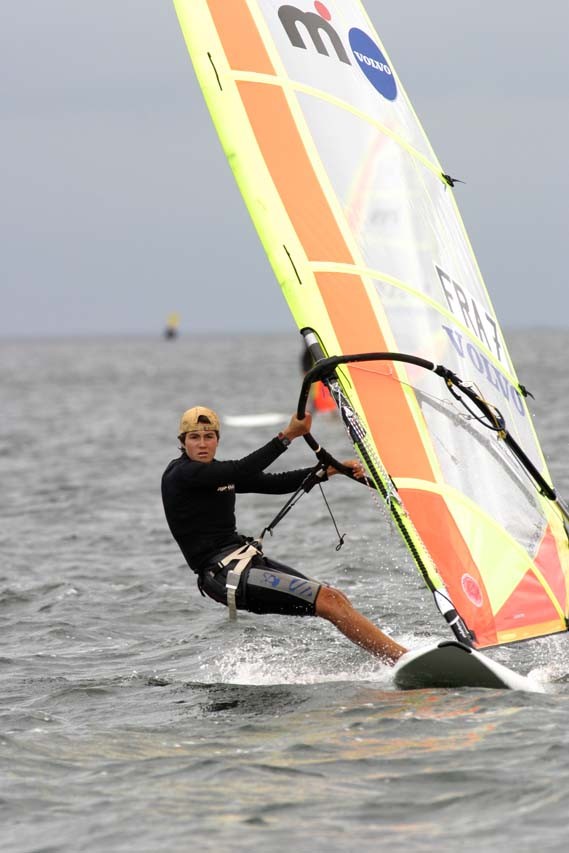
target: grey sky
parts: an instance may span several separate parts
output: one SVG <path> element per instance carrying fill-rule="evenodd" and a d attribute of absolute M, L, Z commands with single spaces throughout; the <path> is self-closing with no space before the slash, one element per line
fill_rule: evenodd
<path fill-rule="evenodd" d="M 184 332 L 265 330 L 293 331 L 294 325 L 223 156 L 200 94 L 171 0 L 99 0 L 94 4 L 71 0 L 31 0 L 3 5 L 0 14 L 0 71 L 1 291 L 0 336 L 99 333 L 160 333 L 169 312 L 180 311 Z M 367 0 L 366 6 L 446 171 L 468 182 L 456 190 L 460 209 L 501 322 L 506 327 L 533 325 L 569 326 L 569 291 L 565 269 L 569 219 L 569 172 L 566 153 L 569 134 L 569 3 L 565 0 L 496 0 L 492 3 L 476 0 Z"/>

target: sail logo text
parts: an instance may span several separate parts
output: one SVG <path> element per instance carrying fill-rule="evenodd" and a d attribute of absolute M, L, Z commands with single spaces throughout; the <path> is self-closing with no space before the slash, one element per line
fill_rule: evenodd
<path fill-rule="evenodd" d="M 358 51 L 354 50 L 354 54 L 360 63 L 363 63 L 376 69 L 382 71 L 387 74 L 391 75 L 392 73 L 390 68 L 384 63 L 382 63 L 377 60 L 367 56 Z"/>
<path fill-rule="evenodd" d="M 480 375 L 485 377 L 495 389 L 499 391 L 505 400 L 512 403 L 519 414 L 525 417 L 525 410 L 519 390 L 512 385 L 506 378 L 479 350 L 472 342 L 468 341 L 457 331 L 447 326 L 441 326 L 447 334 L 454 349 L 461 359 L 468 358 Z"/>
<path fill-rule="evenodd" d="M 443 270 L 435 264 L 435 268 L 442 288 L 449 311 L 455 316 L 496 356 L 498 360 L 502 362 L 503 351 L 499 335 L 499 329 L 497 323 L 480 304 Z"/>
<path fill-rule="evenodd" d="M 307 42 L 311 41 L 313 46 L 320 55 L 330 57 L 332 53 L 343 64 L 352 66 L 353 63 L 339 34 L 332 24 L 332 14 L 323 2 L 314 2 L 315 12 L 303 10 L 290 4 L 282 5 L 278 10 L 278 16 L 291 44 L 298 49 L 307 50 Z M 363 31 L 358 28 L 351 28 L 348 35 L 350 46 L 355 61 L 367 79 L 382 96 L 389 100 L 394 100 L 397 96 L 397 87 L 391 68 L 376 43 Z"/>

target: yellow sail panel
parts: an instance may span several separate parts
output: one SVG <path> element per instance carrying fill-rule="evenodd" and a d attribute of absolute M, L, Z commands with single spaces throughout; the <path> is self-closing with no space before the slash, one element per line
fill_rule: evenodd
<path fill-rule="evenodd" d="M 315 329 L 327 353 L 406 352 L 444 363 L 455 373 L 476 383 L 480 395 L 503 413 L 513 434 L 545 477 L 546 467 L 507 348 L 448 185 L 389 60 L 360 3 L 353 0 L 286 3 L 263 0 L 176 0 L 175 4 L 200 84 L 230 163 L 297 324 Z M 501 642 L 504 635 L 529 636 L 547 626 L 566 630 L 569 567 L 567 538 L 557 512 L 532 490 L 493 432 L 470 418 L 447 393 L 439 377 L 395 362 L 371 362 L 346 368 L 343 387 L 385 469 L 396 484 L 413 481 L 413 488 L 401 488 L 405 509 L 400 522 L 407 542 L 432 587 L 444 585 L 481 646 Z M 497 581 L 490 548 L 479 545 L 491 541 L 510 581 Z"/>

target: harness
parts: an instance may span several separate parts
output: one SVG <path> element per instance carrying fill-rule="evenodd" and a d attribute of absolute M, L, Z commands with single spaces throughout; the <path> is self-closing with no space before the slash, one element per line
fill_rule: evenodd
<path fill-rule="evenodd" d="M 226 582 L 227 602 L 229 617 L 231 620 L 235 620 L 237 615 L 236 600 L 236 593 L 240 580 L 241 576 L 245 569 L 249 567 L 254 556 L 262 554 L 261 543 L 259 540 L 255 540 L 238 547 L 236 550 L 231 552 L 218 562 L 219 571 L 235 561 L 235 566 L 227 572 Z"/>

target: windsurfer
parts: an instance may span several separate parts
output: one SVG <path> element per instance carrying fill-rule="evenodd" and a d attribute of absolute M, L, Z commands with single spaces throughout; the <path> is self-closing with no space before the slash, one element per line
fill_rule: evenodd
<path fill-rule="evenodd" d="M 294 439 L 309 432 L 311 424 L 310 414 L 301 420 L 293 416 L 285 429 L 261 448 L 239 460 L 219 461 L 215 458 L 220 434 L 219 417 L 211 410 L 197 405 L 183 414 L 179 429 L 181 455 L 167 466 L 162 478 L 162 497 L 168 525 L 189 566 L 198 576 L 198 586 L 202 593 L 230 607 L 251 612 L 290 615 L 315 615 L 330 621 L 350 640 L 387 662 L 394 663 L 406 650 L 355 609 L 344 594 L 264 555 L 257 542 L 236 532 L 235 493 L 285 494 L 295 492 L 313 469 L 302 469 L 273 474 L 265 473 L 265 469 L 283 453 Z M 347 460 L 342 463 L 352 469 L 357 480 L 365 475 L 359 460 Z M 327 479 L 339 472 L 329 465 L 322 478 Z"/>

